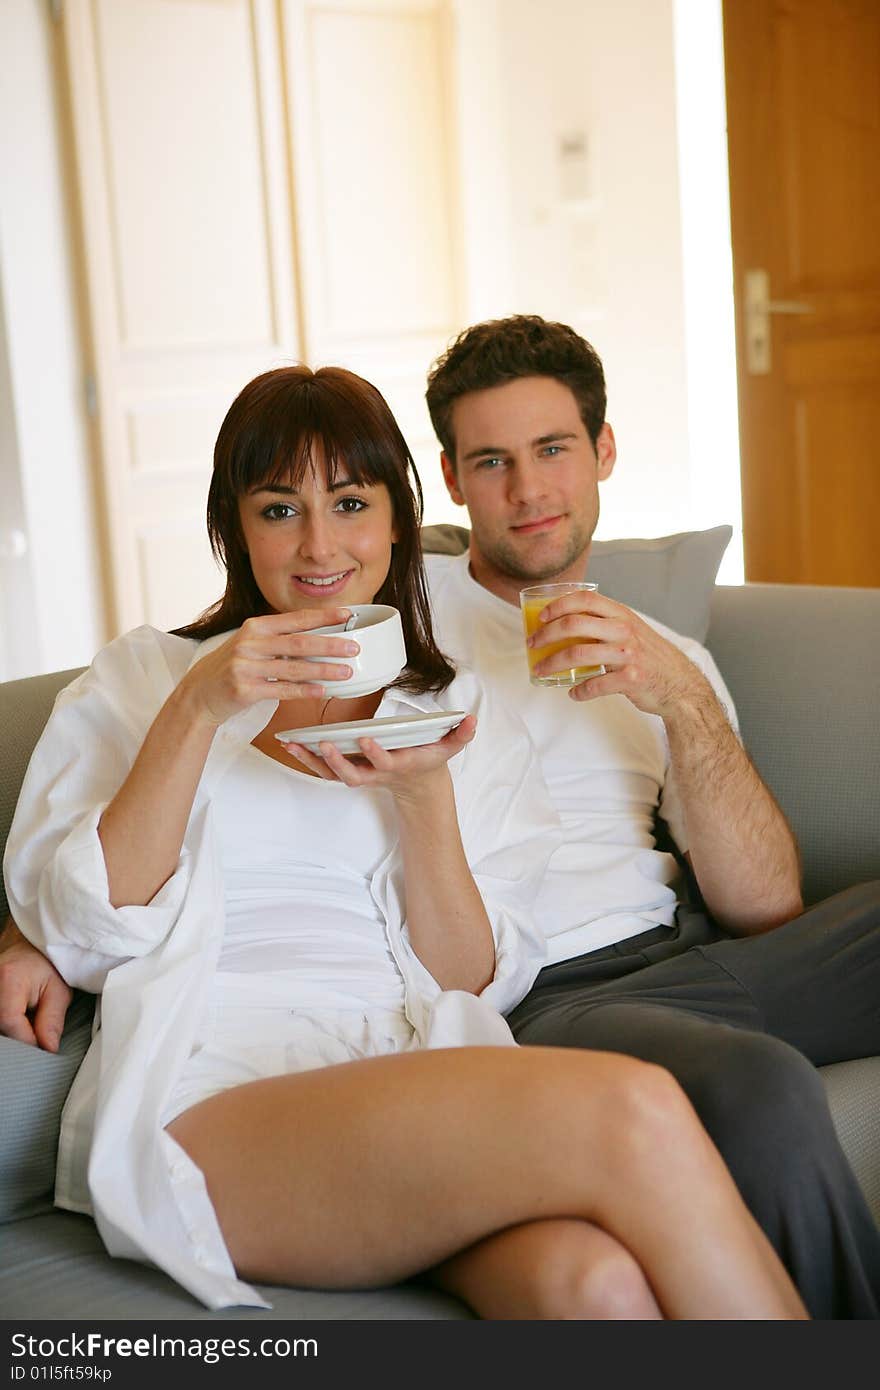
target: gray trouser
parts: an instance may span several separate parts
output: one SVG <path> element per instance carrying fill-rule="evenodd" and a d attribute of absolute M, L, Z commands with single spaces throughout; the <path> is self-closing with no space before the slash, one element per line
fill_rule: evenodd
<path fill-rule="evenodd" d="M 837 1139 L 817 1065 L 880 1054 L 880 881 L 846 890 L 780 927 L 757 937 L 730 938 L 700 913 L 680 908 L 675 929 L 657 928 L 641 936 L 544 969 L 529 994 L 507 1018 L 520 1044 L 570 1046 L 622 1053 L 661 1065 L 677 1078 L 726 1161 L 743 1196 L 787 1266 L 814 1318 L 875 1318 L 880 1316 L 880 1232 Z M 675 1154 L 657 1155 L 674 1179 Z"/>

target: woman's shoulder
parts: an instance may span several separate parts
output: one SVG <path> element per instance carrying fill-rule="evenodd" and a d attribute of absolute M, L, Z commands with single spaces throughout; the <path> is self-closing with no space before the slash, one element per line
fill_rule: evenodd
<path fill-rule="evenodd" d="M 61 694 L 69 699 L 93 689 L 169 689 L 179 681 L 188 668 L 199 645 L 195 640 L 180 637 L 145 624 L 119 635 L 98 651 L 88 668 Z"/>

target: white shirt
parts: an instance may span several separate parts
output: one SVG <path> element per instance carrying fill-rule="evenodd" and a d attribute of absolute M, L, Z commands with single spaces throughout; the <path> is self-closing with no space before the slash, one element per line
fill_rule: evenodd
<path fill-rule="evenodd" d="M 225 928 L 217 970 L 258 981 L 255 1003 L 264 978 L 289 980 L 299 1008 L 324 1006 L 360 1012 L 372 1009 L 404 1010 L 405 987 L 386 937 L 383 915 L 372 896 L 371 883 L 397 838 L 397 820 L 392 798 L 382 788 L 352 788 L 313 776 L 271 758 L 251 744 L 246 746 L 219 783 L 211 802 L 215 835 L 223 871 Z M 331 982 L 335 999 L 327 999 Z"/>
<path fill-rule="evenodd" d="M 521 715 L 535 745 L 552 801 L 562 820 L 564 842 L 555 852 L 535 905 L 536 920 L 548 939 L 548 963 L 565 960 L 673 921 L 677 900 L 674 886 L 678 871 L 674 857 L 655 848 L 654 817 L 658 809 L 682 853 L 688 849 L 680 803 L 670 765 L 668 744 L 662 719 L 639 711 L 624 696 L 614 695 L 581 704 L 569 699 L 565 690 L 534 687 L 529 681 L 520 608 L 492 593 L 472 579 L 467 553 L 455 556 L 425 555 L 438 645 L 454 660 L 466 661 L 501 698 L 500 703 Z M 736 719 L 732 699 L 710 654 L 700 644 L 640 615 L 695 663 L 711 683 L 735 729 Z"/>
<path fill-rule="evenodd" d="M 88 671 L 62 692 L 29 764 L 7 846 L 4 869 L 11 910 L 22 932 L 50 958 L 69 983 L 102 994 L 94 1038 L 71 1090 L 63 1113 L 55 1201 L 71 1209 L 92 1211 L 110 1254 L 155 1263 L 212 1308 L 242 1303 L 266 1306 L 255 1290 L 238 1280 L 230 1262 L 223 1272 L 213 1268 L 175 1203 L 173 1179 L 201 1183 L 201 1176 L 163 1130 L 159 1120 L 191 1052 L 224 941 L 224 877 L 211 803 L 222 778 L 245 757 L 254 757 L 251 741 L 270 719 L 278 703 L 268 699 L 227 720 L 215 737 L 198 788 L 176 871 L 147 906 L 112 907 L 97 826 L 102 812 L 124 780 L 158 711 L 190 666 L 230 634 L 198 643 L 142 627 L 103 648 Z M 478 714 L 478 731 L 472 743 L 449 763 L 465 851 L 487 909 L 496 943 L 496 975 L 480 996 L 441 989 L 408 943 L 401 855 L 395 835 L 369 876 L 369 890 L 403 986 L 403 1004 L 417 1047 L 513 1042 L 502 1016 L 526 993 L 544 959 L 544 942 L 531 924 L 531 902 L 560 832 L 523 729 L 494 704 L 471 673 L 462 672 L 440 696 L 387 692 L 376 715 L 461 708 Z"/>

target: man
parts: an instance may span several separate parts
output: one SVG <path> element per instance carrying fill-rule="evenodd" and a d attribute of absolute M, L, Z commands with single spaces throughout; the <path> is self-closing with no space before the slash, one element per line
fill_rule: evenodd
<path fill-rule="evenodd" d="M 611 475 L 617 453 L 606 421 L 604 372 L 594 350 L 569 328 L 522 316 L 476 326 L 460 336 L 429 375 L 428 400 L 449 493 L 470 512 L 471 540 L 467 555 L 427 557 L 440 645 L 491 681 L 524 717 L 566 832 L 538 902 L 550 962 L 509 1020 L 519 1041 L 620 1051 L 660 1064 L 678 1077 L 726 1160 L 748 1203 L 788 1265 L 813 1317 L 876 1317 L 880 1308 L 880 1235 L 839 1145 L 815 1065 L 880 1052 L 880 1021 L 877 1017 L 880 899 L 876 886 L 854 890 L 809 913 L 801 914 L 797 851 L 784 818 L 735 737 L 730 699 L 708 651 L 598 593 L 556 602 L 541 642 L 566 638 L 571 647 L 543 664 L 546 670 L 603 663 L 607 671 L 564 693 L 528 684 L 518 594 L 526 583 L 583 578 L 599 508 L 598 483 Z M 8 928 L 0 961 L 0 1030 L 44 1045 L 63 1020 L 68 992 L 50 965 Z M 675 859 L 654 840 L 657 811 L 685 857 L 709 914 L 677 901 Z M 658 1155 L 658 1201 L 664 1176 L 674 1182 L 675 1153 Z"/>
<path fill-rule="evenodd" d="M 548 965 L 509 1020 L 518 1041 L 620 1051 L 663 1065 L 679 1079 L 816 1317 L 876 1317 L 880 1308 L 880 1235 L 839 1145 L 815 1066 L 880 1051 L 880 885 L 863 885 L 803 914 L 797 850 L 785 818 L 736 737 L 731 699 L 707 650 L 603 595 L 582 591 L 553 602 L 537 646 L 563 640 L 569 645 L 537 668 L 545 673 L 601 663 L 607 670 L 565 693 L 528 684 L 519 603 L 520 588 L 537 582 L 583 580 L 599 509 L 599 483 L 610 476 L 617 457 L 613 432 L 605 420 L 605 376 L 594 350 L 570 328 L 526 315 L 477 325 L 460 336 L 429 374 L 427 397 L 449 495 L 469 512 L 471 536 L 467 555 L 427 557 L 439 644 L 494 684 L 524 719 L 564 826 L 565 842 L 552 861 L 537 907 L 548 941 Z M 655 812 L 677 844 L 696 886 L 699 908 L 677 901 L 675 859 L 656 845 Z M 674 1176 L 674 1153 L 657 1158 Z"/>

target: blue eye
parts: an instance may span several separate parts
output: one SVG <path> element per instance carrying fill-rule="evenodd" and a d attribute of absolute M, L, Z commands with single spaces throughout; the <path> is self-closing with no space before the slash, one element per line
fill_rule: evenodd
<path fill-rule="evenodd" d="M 553 457 L 562 452 L 561 446 L 557 445 L 548 445 L 543 451 L 545 455 Z"/>
<path fill-rule="evenodd" d="M 492 469 L 503 465 L 504 460 L 497 456 L 490 456 L 478 461 L 477 466 L 480 469 Z"/>

